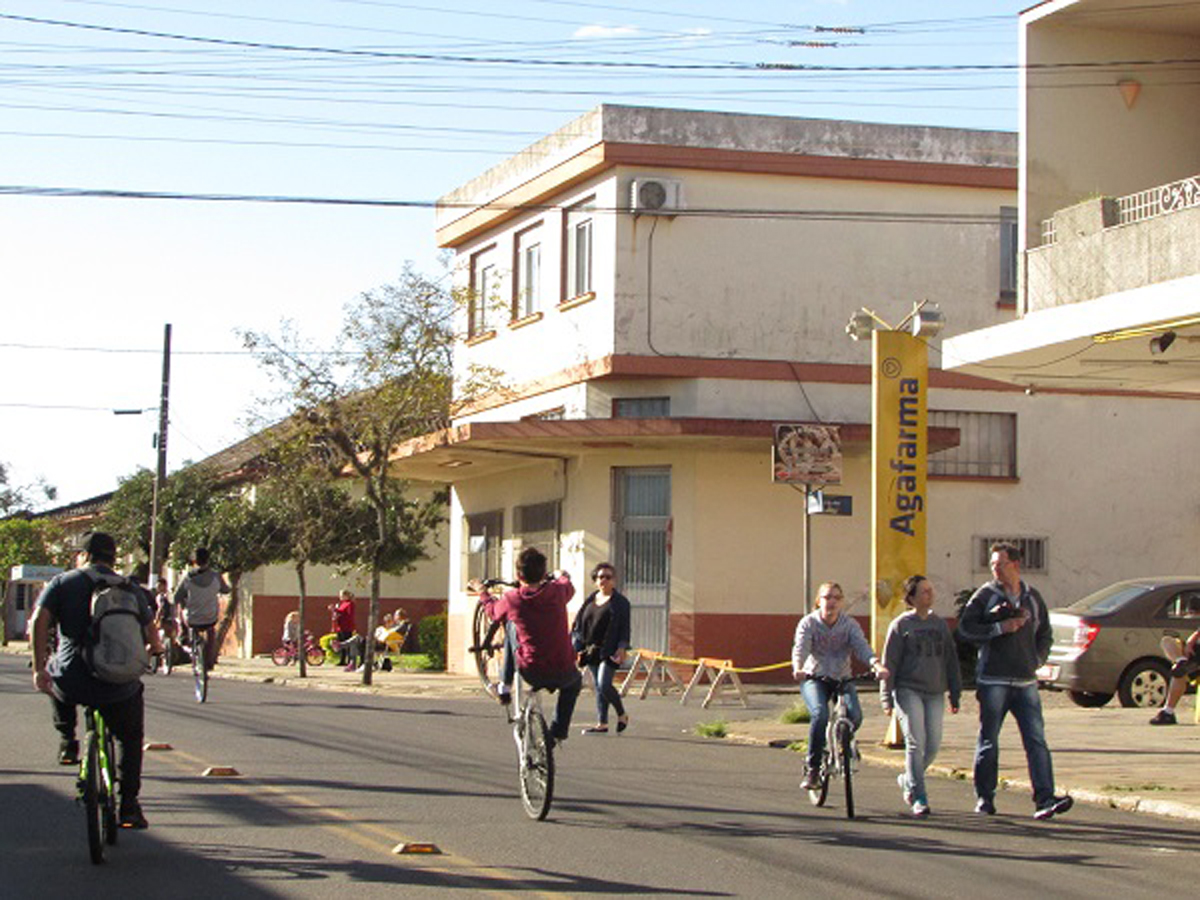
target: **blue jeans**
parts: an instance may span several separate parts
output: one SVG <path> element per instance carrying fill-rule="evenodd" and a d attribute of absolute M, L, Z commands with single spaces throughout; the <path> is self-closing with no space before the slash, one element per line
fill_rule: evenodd
<path fill-rule="evenodd" d="M 598 663 L 590 664 L 588 667 L 592 675 L 596 690 L 596 703 L 598 715 L 597 724 L 606 725 L 608 721 L 608 709 L 610 705 L 615 709 L 619 717 L 626 715 L 620 694 L 612 683 L 617 667 L 610 659 Z"/>
<path fill-rule="evenodd" d="M 980 710 L 980 722 L 974 764 L 974 784 L 977 798 L 993 801 L 998 781 L 999 735 L 1006 714 L 1011 711 L 1018 724 L 1026 755 L 1035 805 L 1040 806 L 1054 797 L 1054 781 L 1050 751 L 1045 740 L 1042 708 L 1036 684 L 1025 686 L 993 685 L 978 685 L 976 693 Z"/>
<path fill-rule="evenodd" d="M 834 689 L 824 681 L 810 677 L 803 680 L 801 684 L 801 693 L 810 714 L 810 726 L 806 764 L 810 771 L 814 771 L 819 767 L 825 745 L 826 730 L 829 719 L 829 701 Z M 855 686 L 852 682 L 845 686 L 848 713 L 856 731 L 861 724 L 863 717 Z"/>
<path fill-rule="evenodd" d="M 896 691 L 896 704 L 898 717 L 905 739 L 905 782 L 915 801 L 928 802 L 925 781 L 925 772 L 936 756 L 942 739 L 945 696 L 941 693 L 926 693 L 899 686 Z"/>

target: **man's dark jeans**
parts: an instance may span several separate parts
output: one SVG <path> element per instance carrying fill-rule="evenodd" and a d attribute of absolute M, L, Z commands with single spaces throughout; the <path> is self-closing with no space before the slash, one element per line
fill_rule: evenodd
<path fill-rule="evenodd" d="M 974 784 L 977 798 L 993 801 L 998 781 L 999 735 L 1006 714 L 1011 711 L 1018 724 L 1023 743 L 1036 806 L 1040 807 L 1054 798 L 1054 783 L 1051 755 L 1045 739 L 1042 708 L 1037 685 L 979 684 L 976 692 L 979 703 L 980 721 L 974 764 Z"/>

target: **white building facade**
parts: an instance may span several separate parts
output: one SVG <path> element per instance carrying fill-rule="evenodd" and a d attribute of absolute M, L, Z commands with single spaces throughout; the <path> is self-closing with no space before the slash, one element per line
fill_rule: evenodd
<path fill-rule="evenodd" d="M 787 422 L 838 424 L 844 452 L 842 484 L 828 491 L 850 497 L 851 515 L 812 517 L 812 579 L 841 581 L 858 616 L 869 616 L 870 528 L 870 366 L 867 351 L 842 333 L 849 314 L 865 304 L 894 322 L 922 299 L 940 305 L 951 335 L 1004 324 L 1016 314 L 1017 142 L 1011 134 L 625 107 L 601 106 L 441 199 L 438 243 L 455 251 L 459 286 L 468 291 L 456 364 L 463 375 L 475 364 L 504 372 L 506 389 L 462 415 L 451 429 L 398 447 L 395 464 L 404 476 L 452 485 L 449 555 L 450 664 L 465 667 L 472 600 L 462 591 L 469 576 L 509 577 L 521 546 L 537 544 L 587 592 L 590 567 L 605 559 L 617 566 L 619 586 L 634 604 L 634 644 L 682 657 L 713 656 L 751 667 L 787 660 L 794 623 L 802 612 L 803 494 L 771 479 L 772 425 Z M 1105 536 L 1141 486 L 1113 471 L 1160 464 L 1161 456 L 1135 437 L 1165 426 L 1179 416 L 1177 399 L 1112 398 L 1084 392 L 1027 393 L 1011 384 L 940 370 L 938 345 L 932 347 L 928 566 L 944 613 L 953 615 L 953 595 L 986 579 L 986 543 L 997 537 L 1025 539 L 1031 576 L 1054 605 L 1119 575 Z M 1147 566 L 1161 568 L 1194 546 L 1199 528 L 1139 547 Z M 1083 507 L 1059 498 L 1066 483 L 1086 488 Z"/>

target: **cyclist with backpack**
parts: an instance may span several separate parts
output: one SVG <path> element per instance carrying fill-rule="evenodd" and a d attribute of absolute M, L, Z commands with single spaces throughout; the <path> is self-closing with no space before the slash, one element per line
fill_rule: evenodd
<path fill-rule="evenodd" d="M 182 612 L 183 624 L 190 629 L 204 632 L 206 657 L 204 666 L 209 670 L 216 665 L 218 652 L 215 636 L 215 626 L 219 617 L 219 594 L 229 594 L 231 589 L 220 574 L 209 567 L 210 553 L 206 547 L 197 547 L 192 556 L 193 566 L 179 583 L 174 595 L 175 604 Z"/>
<path fill-rule="evenodd" d="M 86 534 L 78 550 L 80 567 L 52 578 L 39 597 L 30 624 L 34 687 L 52 697 L 56 727 L 63 739 L 63 750 L 78 754 L 74 733 L 74 705 L 99 708 L 117 741 L 121 790 L 119 816 L 122 827 L 140 829 L 148 827 L 139 803 L 144 735 L 144 698 L 140 675 L 145 672 L 150 653 L 163 650 L 153 623 L 150 595 L 141 586 L 115 572 L 116 546 L 112 536 L 100 532 Z M 56 626 L 59 639 L 53 658 L 49 652 L 50 630 Z"/>

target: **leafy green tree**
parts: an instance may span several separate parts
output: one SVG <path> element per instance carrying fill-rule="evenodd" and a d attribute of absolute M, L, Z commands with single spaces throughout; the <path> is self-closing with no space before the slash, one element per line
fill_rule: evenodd
<path fill-rule="evenodd" d="M 281 386 L 281 401 L 303 422 L 312 440 L 334 453 L 340 465 L 355 475 L 374 518 L 374 529 L 359 554 L 360 564 L 370 572 L 370 599 L 363 683 L 371 684 L 374 648 L 371 636 L 379 619 L 380 576 L 385 571 L 403 575 L 428 556 L 427 549 L 445 518 L 445 492 L 412 498 L 409 484 L 393 476 L 390 453 L 401 441 L 449 426 L 453 400 L 469 400 L 490 378 L 490 373 L 472 373 L 455 387 L 451 361 L 455 337 L 453 326 L 455 298 L 440 282 L 423 276 L 407 264 L 398 282 L 362 295 L 345 309 L 344 324 L 332 353 L 307 345 L 286 325 L 280 337 L 245 332 L 243 339 Z"/>
<path fill-rule="evenodd" d="M 320 448 L 312 445 L 301 429 L 270 447 L 260 459 L 260 469 L 266 475 L 255 487 L 255 503 L 260 513 L 273 523 L 279 539 L 276 543 L 281 556 L 273 562 L 289 562 L 295 570 L 298 584 L 298 612 L 301 624 L 301 649 L 303 645 L 303 624 L 306 618 L 307 594 L 306 570 L 310 564 L 342 565 L 354 562 L 372 522 L 369 510 L 351 500 L 345 484 L 338 484 L 338 468 Z M 300 678 L 307 677 L 307 663 L 304 653 L 298 653 Z"/>
<path fill-rule="evenodd" d="M 42 499 L 53 501 L 57 495 L 57 490 L 40 479 L 34 484 L 21 486 L 10 484 L 8 466 L 0 461 L 0 517 L 5 517 L 18 512 L 27 511 Z"/>
<path fill-rule="evenodd" d="M 139 468 L 135 473 L 119 480 L 118 487 L 102 515 L 102 527 L 114 536 L 121 551 L 130 554 L 139 568 L 149 563 L 153 493 L 155 473 L 148 468 Z M 186 465 L 167 478 L 159 499 L 158 524 L 164 547 L 171 546 L 188 523 L 195 518 L 206 520 L 222 495 L 213 473 L 206 466 Z"/>
<path fill-rule="evenodd" d="M 43 520 L 32 520 L 21 517 L 0 520 L 0 645 L 8 645 L 7 616 L 7 598 L 9 586 L 9 575 L 15 565 L 50 565 L 54 562 L 51 547 L 54 528 Z"/>

